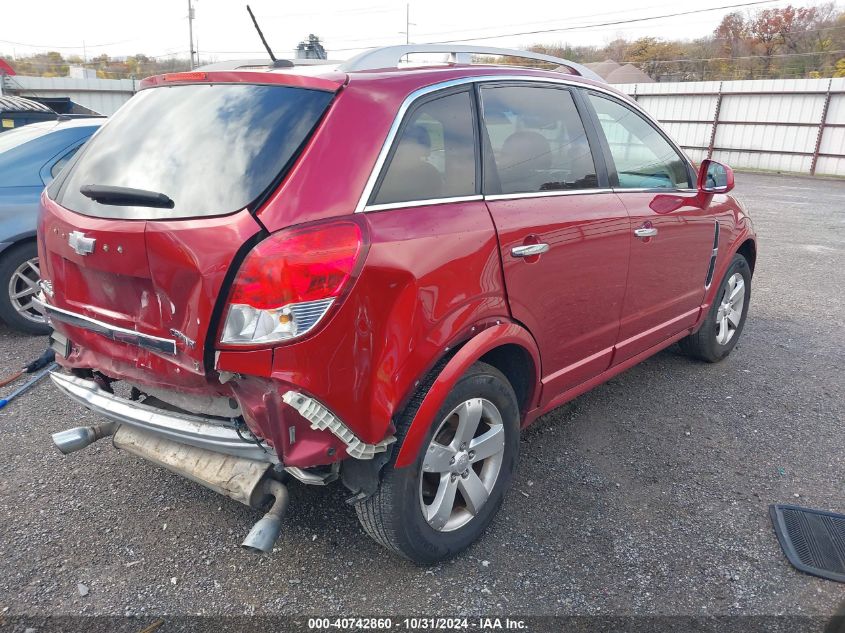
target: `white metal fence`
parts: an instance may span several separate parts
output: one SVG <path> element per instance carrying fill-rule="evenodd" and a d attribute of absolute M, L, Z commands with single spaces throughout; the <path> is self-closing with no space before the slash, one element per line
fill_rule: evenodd
<path fill-rule="evenodd" d="M 32 97 L 66 97 L 77 103 L 98 113 L 110 116 L 136 92 L 137 82 L 131 79 L 72 78 L 68 77 L 42 78 L 16 75 L 4 77 L 4 91 L 21 96 Z"/>
<path fill-rule="evenodd" d="M 667 131 L 688 153 L 693 160 L 698 161 L 711 157 L 737 168 L 783 171 L 812 174 L 845 176 L 845 78 L 828 79 L 768 80 L 633 84 L 625 84 L 614 86 L 635 98 L 643 108 L 663 124 Z"/>

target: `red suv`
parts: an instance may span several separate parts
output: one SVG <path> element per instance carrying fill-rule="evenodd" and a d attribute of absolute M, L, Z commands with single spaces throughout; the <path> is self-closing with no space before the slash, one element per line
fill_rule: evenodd
<path fill-rule="evenodd" d="M 110 421 L 55 434 L 54 442 L 67 453 L 108 435 L 123 448 L 256 508 L 270 506 L 243 545 L 268 552 L 279 532 L 290 480 L 321 485 L 340 479 L 365 529 L 376 541 L 421 564 L 452 556 L 478 538 L 500 506 L 516 469 L 521 427 L 675 342 L 692 357 L 713 363 L 727 356 L 739 340 L 748 307 L 757 247 L 751 222 L 734 198 L 732 170 L 708 159 L 697 172 L 682 151 L 637 104 L 576 63 L 531 53 L 473 47 L 411 46 L 372 50 L 339 66 L 212 69 L 153 77 L 93 138 L 45 192 L 38 236 L 43 279 L 40 302 L 55 329 L 51 343 L 64 370 L 52 376 L 60 390 Z M 470 63 L 469 53 L 514 55 L 561 65 L 557 71 Z M 400 58 L 415 52 L 448 52 L 447 64 L 399 67 Z"/>

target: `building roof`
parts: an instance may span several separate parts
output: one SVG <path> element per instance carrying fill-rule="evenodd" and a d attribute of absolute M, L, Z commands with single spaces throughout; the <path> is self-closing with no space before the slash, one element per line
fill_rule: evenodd
<path fill-rule="evenodd" d="M 652 83 L 656 81 L 647 74 L 632 64 L 626 64 L 614 70 L 604 77 L 608 83 L 617 84 Z"/>
<path fill-rule="evenodd" d="M 632 64 L 620 64 L 612 60 L 607 60 L 603 61 L 584 64 L 594 72 L 600 76 L 607 82 L 612 84 L 631 83 L 653 83 L 655 80 Z"/>
<path fill-rule="evenodd" d="M 621 64 L 609 59 L 602 62 L 595 62 L 583 64 L 601 77 L 606 79 L 610 73 L 620 68 Z"/>
<path fill-rule="evenodd" d="M 38 112 L 56 114 L 49 107 L 33 100 L 20 97 L 19 96 L 0 96 L 0 113 Z"/>

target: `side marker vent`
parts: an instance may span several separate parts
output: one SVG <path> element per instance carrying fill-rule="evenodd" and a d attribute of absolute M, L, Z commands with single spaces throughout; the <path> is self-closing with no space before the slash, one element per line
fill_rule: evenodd
<path fill-rule="evenodd" d="M 718 251 L 720 227 L 719 223 L 717 220 L 715 223 L 713 247 L 711 255 L 707 274 L 705 282 L 705 288 L 709 288 L 712 282 L 715 271 L 715 268 Z"/>

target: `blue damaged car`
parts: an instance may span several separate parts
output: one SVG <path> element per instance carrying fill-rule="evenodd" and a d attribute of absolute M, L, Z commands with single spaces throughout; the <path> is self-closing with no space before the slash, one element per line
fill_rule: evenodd
<path fill-rule="evenodd" d="M 47 334 L 50 328 L 32 303 L 39 279 L 39 266 L 36 245 L 36 226 L 41 192 L 78 150 L 107 119 L 90 117 L 41 122 L 14 129 L 0 135 L 0 318 L 11 328 L 30 334 Z"/>

